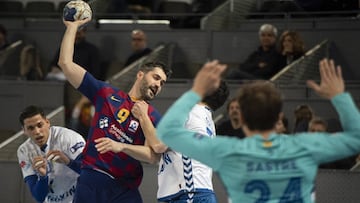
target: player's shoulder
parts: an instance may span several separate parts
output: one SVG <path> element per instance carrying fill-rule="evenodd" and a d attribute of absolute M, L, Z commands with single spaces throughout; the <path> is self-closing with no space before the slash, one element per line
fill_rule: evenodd
<path fill-rule="evenodd" d="M 17 151 L 18 155 L 20 153 L 27 153 L 30 149 L 34 143 L 31 142 L 30 138 L 26 139 L 18 148 Z"/>
<path fill-rule="evenodd" d="M 50 135 L 54 137 L 55 138 L 70 138 L 76 136 L 78 136 L 83 137 L 80 134 L 73 130 L 65 127 L 59 126 L 51 126 L 50 129 Z"/>

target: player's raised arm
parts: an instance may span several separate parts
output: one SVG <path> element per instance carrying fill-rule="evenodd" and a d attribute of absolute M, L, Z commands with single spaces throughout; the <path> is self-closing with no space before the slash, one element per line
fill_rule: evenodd
<path fill-rule="evenodd" d="M 62 41 L 60 49 L 60 52 L 58 64 L 61 68 L 67 79 L 75 88 L 78 88 L 80 85 L 86 72 L 86 70 L 77 64 L 73 62 L 74 46 L 76 33 L 80 26 L 81 26 L 88 22 L 91 19 L 83 19 L 85 20 L 67 21 L 63 21 L 66 26 L 66 28 Z"/>
<path fill-rule="evenodd" d="M 345 132 L 346 131 L 353 131 L 355 132 L 359 130 L 359 128 L 355 121 L 356 120 L 360 119 L 358 116 L 358 110 L 351 97 L 350 94 L 345 92 L 345 87 L 344 80 L 342 76 L 341 68 L 340 66 L 336 66 L 334 61 L 327 59 L 322 59 L 319 64 L 321 81 L 319 85 L 313 81 L 307 81 L 308 86 L 314 90 L 318 95 L 330 100 L 333 104 L 338 112 L 340 119 L 341 124 Z M 349 102 L 344 99 L 338 99 L 340 94 L 340 98 L 345 97 L 341 95 L 347 95 Z M 342 105 L 335 105 L 338 103 L 342 103 Z M 347 107 L 344 110 L 343 107 Z"/>
<path fill-rule="evenodd" d="M 327 99 L 331 99 L 335 96 L 344 92 L 345 88 L 344 81 L 342 77 L 341 67 L 339 66 L 336 67 L 334 61 L 328 59 L 324 59 L 319 62 L 319 64 L 321 81 L 320 84 L 318 84 L 311 80 L 307 81 L 307 85 L 311 88 L 320 96 Z"/>

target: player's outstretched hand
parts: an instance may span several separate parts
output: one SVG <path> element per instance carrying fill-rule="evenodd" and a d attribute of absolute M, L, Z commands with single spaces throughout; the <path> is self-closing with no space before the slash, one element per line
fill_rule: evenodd
<path fill-rule="evenodd" d="M 55 150 L 51 150 L 47 153 L 46 157 L 48 161 L 53 161 L 58 163 L 62 163 L 67 165 L 71 162 L 70 161 L 69 157 L 62 152 L 63 151 Z"/>
<path fill-rule="evenodd" d="M 90 21 L 92 19 L 88 18 L 85 18 L 87 19 L 79 20 L 71 21 L 67 21 L 64 19 L 63 18 L 63 23 L 67 26 L 65 27 L 73 26 L 80 27 L 84 25 Z"/>
<path fill-rule="evenodd" d="M 99 138 L 95 140 L 96 145 L 95 146 L 98 152 L 102 154 L 107 152 L 110 151 L 114 152 L 115 153 L 121 152 L 123 149 L 123 143 L 119 142 L 117 142 L 109 138 Z"/>
<path fill-rule="evenodd" d="M 344 81 L 342 76 L 341 67 L 339 66 L 335 67 L 335 64 L 333 60 L 325 59 L 324 59 L 319 62 L 320 74 L 321 80 L 319 85 L 315 82 L 311 80 L 307 81 L 307 85 L 324 98 L 330 99 L 337 95 L 338 94 L 343 93 L 345 89 Z"/>
<path fill-rule="evenodd" d="M 194 80 L 194 84 L 193 85 L 192 90 L 197 93 L 202 97 L 212 93 L 214 91 L 220 86 L 221 78 L 222 73 L 225 71 L 227 66 L 223 64 L 220 64 L 218 60 L 214 60 L 204 64 L 197 74 Z"/>
<path fill-rule="evenodd" d="M 41 156 L 35 156 L 32 161 L 32 166 L 34 170 L 38 172 L 41 176 L 45 176 L 47 171 L 47 162 L 45 158 Z"/>

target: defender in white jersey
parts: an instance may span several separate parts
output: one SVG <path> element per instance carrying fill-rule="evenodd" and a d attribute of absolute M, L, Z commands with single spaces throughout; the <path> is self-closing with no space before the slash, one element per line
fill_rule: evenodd
<path fill-rule="evenodd" d="M 169 149 L 169 150 L 163 153 L 159 163 L 158 178 L 158 189 L 157 196 L 159 202 L 184 203 L 195 203 L 199 202 L 206 203 L 216 203 L 216 198 L 213 191 L 212 176 L 212 169 L 209 167 L 181 153 Z M 229 94 L 229 91 L 226 83 L 222 80 L 220 87 L 212 94 L 206 97 L 200 102 L 193 107 L 185 124 L 185 127 L 190 130 L 208 137 L 213 137 L 216 135 L 214 122 L 211 113 L 221 107 L 225 102 Z"/>
<path fill-rule="evenodd" d="M 80 171 L 81 157 L 81 153 L 85 145 L 85 140 L 81 135 L 69 129 L 56 126 L 50 126 L 50 122 L 46 117 L 42 109 L 35 106 L 28 106 L 21 114 L 19 119 L 24 131 L 24 134 L 30 138 L 21 144 L 17 151 L 18 160 L 21 168 L 24 179 L 28 186 L 33 197 L 39 202 L 52 203 L 50 202 L 63 203 L 71 203 L 75 192 L 76 180 Z"/>
<path fill-rule="evenodd" d="M 289 202 L 306 203 L 315 202 L 312 196 L 314 189 L 314 184 L 318 167 L 322 163 L 328 162 L 346 157 L 360 152 L 360 113 L 349 93 L 346 93 L 340 67 L 335 67 L 334 61 L 325 59 L 320 62 L 320 71 L 321 81 L 319 85 L 312 81 L 308 81 L 307 85 L 324 98 L 329 99 L 337 111 L 344 131 L 331 136 L 327 133 L 303 133 L 292 136 L 275 133 L 275 125 L 279 118 L 282 108 L 282 98 L 280 92 L 268 81 L 257 81 L 242 85 L 237 97 L 240 106 L 242 123 L 246 138 L 240 139 L 218 136 L 212 139 L 188 130 L 183 126 L 192 107 L 207 94 L 213 91 L 218 85 L 226 66 L 214 61 L 205 64 L 196 76 L 192 89 L 179 98 L 168 110 L 157 127 L 157 134 L 162 141 L 174 150 L 185 153 L 189 156 L 206 164 L 219 174 L 233 203 L 285 203 Z"/>

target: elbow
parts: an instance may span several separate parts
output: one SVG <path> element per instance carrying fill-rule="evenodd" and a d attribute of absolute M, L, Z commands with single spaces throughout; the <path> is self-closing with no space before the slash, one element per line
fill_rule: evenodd
<path fill-rule="evenodd" d="M 70 67 L 71 62 L 65 60 L 59 59 L 57 64 L 63 71 L 66 67 Z"/>
<path fill-rule="evenodd" d="M 165 145 L 161 143 L 159 144 L 157 144 L 153 146 L 152 145 L 152 149 L 155 153 L 160 154 L 164 153 L 167 149 L 168 147 Z"/>
<path fill-rule="evenodd" d="M 57 64 L 62 70 L 63 68 L 66 64 L 65 62 L 59 59 L 58 63 Z"/>

